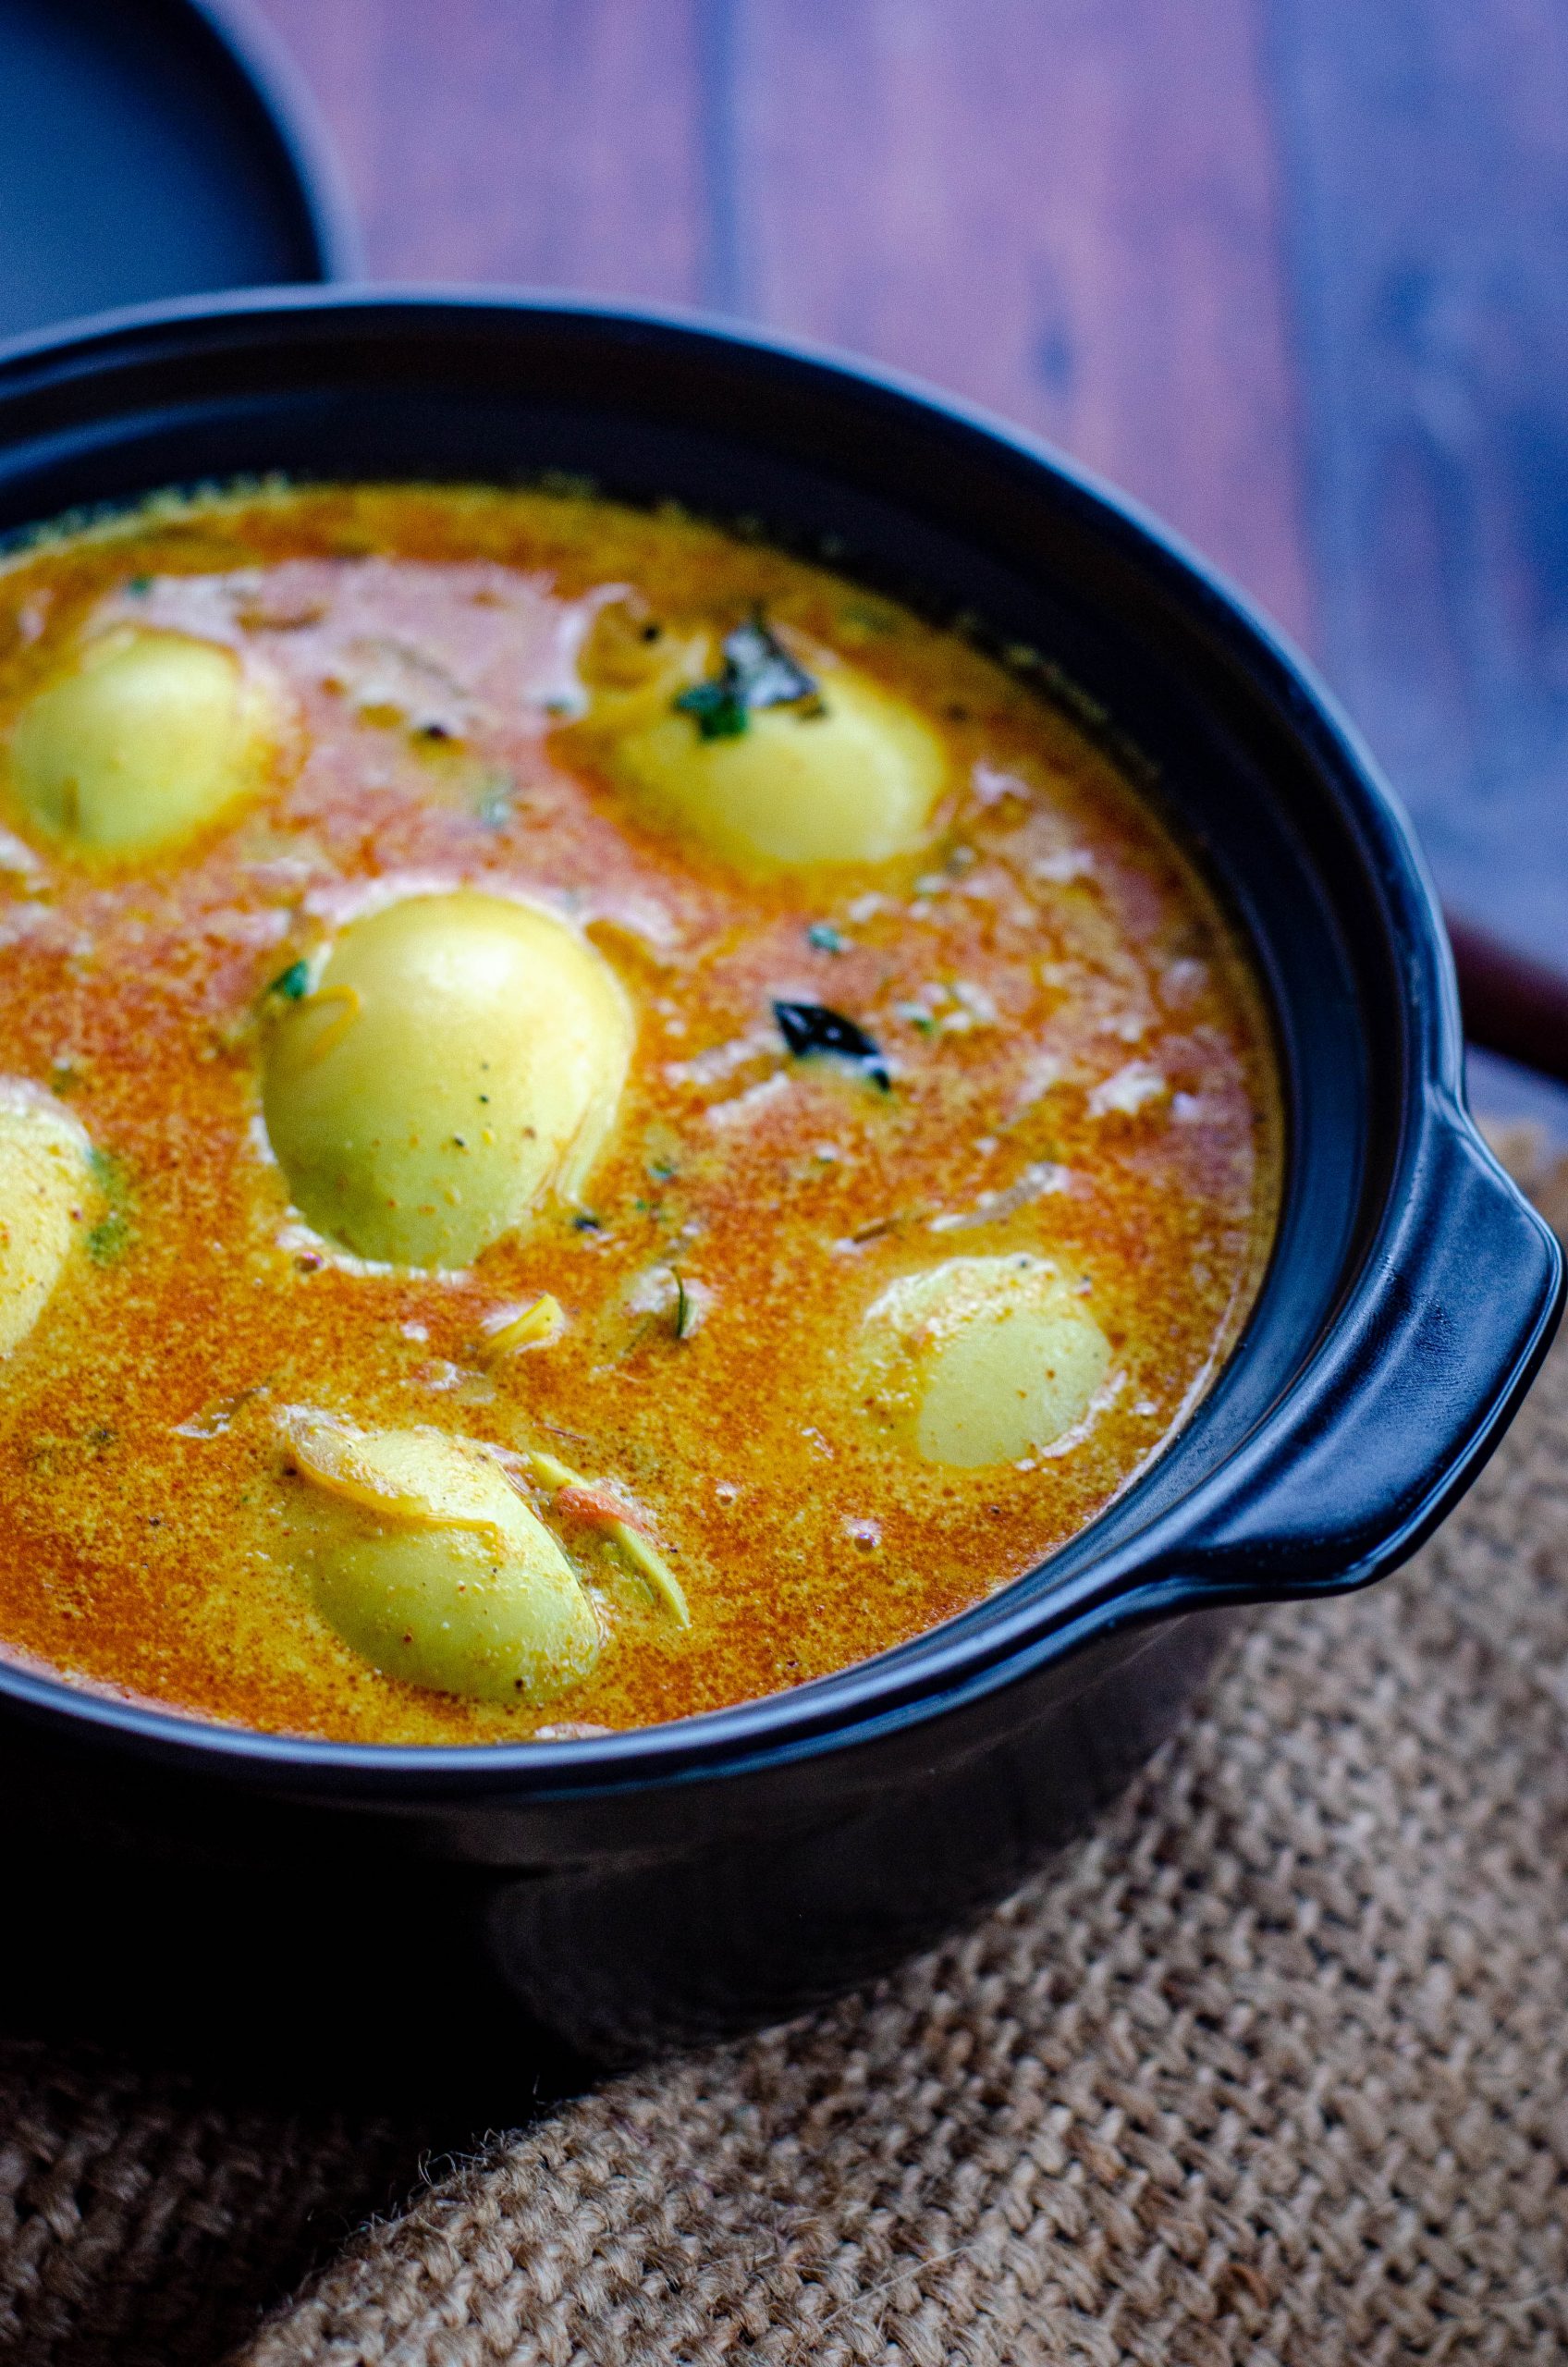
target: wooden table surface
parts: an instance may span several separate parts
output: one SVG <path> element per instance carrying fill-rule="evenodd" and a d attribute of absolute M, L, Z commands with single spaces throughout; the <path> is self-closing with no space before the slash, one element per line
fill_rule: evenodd
<path fill-rule="evenodd" d="M 894 362 L 1042 432 L 1159 512 L 1244 586 L 1318 661 L 1411 805 L 1450 906 L 1547 957 L 1568 962 L 1568 12 L 1559 0 L 259 0 L 312 89 L 342 160 L 373 277 L 523 284 L 709 308 Z"/>

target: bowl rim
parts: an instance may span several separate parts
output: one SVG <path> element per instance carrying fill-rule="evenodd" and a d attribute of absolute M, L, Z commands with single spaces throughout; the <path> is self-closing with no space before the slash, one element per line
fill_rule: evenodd
<path fill-rule="evenodd" d="M 1403 1029 L 1410 1104 L 1371 1234 L 1346 1284 L 1341 1318 L 1366 1285 L 1424 1139 L 1438 1123 L 1465 1131 L 1458 997 L 1435 896 L 1412 826 L 1360 737 L 1308 660 L 1242 590 L 1144 506 L 1032 433 L 919 378 L 824 346 L 688 309 L 569 297 L 551 289 L 380 285 L 257 288 L 124 308 L 0 344 L 0 400 L 40 368 L 80 377 L 162 338 L 302 318 L 347 329 L 375 315 L 436 330 L 444 320 L 557 322 L 614 335 L 650 335 L 770 362 L 846 395 L 874 394 L 929 424 L 975 439 L 998 458 L 1045 477 L 1187 608 L 1200 605 L 1205 621 L 1319 771 L 1331 767 L 1378 854 L 1385 905 L 1402 942 Z M 1001 1688 L 1109 1631 L 1188 1607 L 1182 1600 L 1129 1605 L 1132 1583 L 1219 1497 L 1237 1446 L 1134 1536 L 1097 1556 L 1091 1544 L 1104 1513 L 1055 1553 L 960 1617 L 846 1669 L 729 1708 L 603 1736 L 452 1745 L 358 1743 L 242 1728 L 79 1684 L 0 1654 L 0 1703 L 30 1719 L 166 1765 L 296 1791 L 317 1777 L 371 1802 L 504 1795 L 513 1798 L 610 1793 L 723 1774 L 864 1741 Z M 1364 1584 L 1415 1549 L 1448 1503 L 1423 1509 L 1341 1584 Z M 1550 1337 L 1544 1315 L 1499 1395 L 1510 1412 Z M 1064 1588 L 1010 1601 L 1082 1539 L 1089 1548 Z M 1259 1428 L 1280 1421 L 1323 1346 L 1319 1342 Z M 1289 1593 L 1263 1584 L 1235 1600 Z M 1221 1369 L 1245 1350 L 1243 1333 Z"/>

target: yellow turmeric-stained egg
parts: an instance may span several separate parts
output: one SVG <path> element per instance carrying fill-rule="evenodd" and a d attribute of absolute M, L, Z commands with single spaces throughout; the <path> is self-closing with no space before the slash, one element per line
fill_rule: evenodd
<path fill-rule="evenodd" d="M 751 707 L 739 698 L 727 708 L 669 701 L 650 720 L 640 719 L 613 742 L 612 767 L 651 812 L 714 852 L 746 865 L 781 866 L 875 862 L 916 850 L 925 842 L 945 781 L 945 759 L 937 735 L 911 707 L 850 667 L 836 665 L 819 674 L 811 695 Z"/>
<path fill-rule="evenodd" d="M 16 718 L 8 751 L 9 789 L 20 821 L 78 855 L 133 859 L 167 847 L 213 824 L 261 786 L 281 737 L 282 720 L 276 693 L 228 648 L 176 632 L 125 625 L 85 644 L 70 667 L 38 692 Z"/>
<path fill-rule="evenodd" d="M 426 1428 L 364 1432 L 311 1409 L 292 1408 L 281 1423 L 292 1466 L 305 1484 L 290 1522 L 292 1554 L 324 1616 L 374 1667 L 422 1687 L 482 1700 L 535 1703 L 547 1699 L 591 1671 L 601 1639 L 591 1601 L 557 1542 L 482 1443 Z"/>
<path fill-rule="evenodd" d="M 1022 1253 L 1009 1256 L 955 1257 L 895 1282 L 875 1301 L 864 1318 L 864 1346 L 874 1406 L 927 1463 L 974 1469 L 1014 1460 L 1049 1446 L 1083 1420 L 1108 1371 L 1110 1347 L 1075 1287 L 1048 1261 Z"/>
<path fill-rule="evenodd" d="M 577 1199 L 615 1122 L 634 1037 L 631 1010 L 616 975 L 594 948 L 559 919 L 526 904 L 468 890 L 405 898 L 349 925 L 336 942 L 312 992 L 283 1011 L 264 1049 L 263 1107 L 268 1134 L 298 1207 L 316 1229 L 369 1259 L 427 1269 L 461 1269 L 491 1243 L 520 1229 L 547 1198 Z"/>
<path fill-rule="evenodd" d="M 88 1137 L 74 1119 L 53 1098 L 36 1088 L 10 1080 L 0 1080 L 0 1356 L 9 1356 L 32 1331 L 58 1283 L 82 1221 L 84 1200 L 90 1187 Z"/>

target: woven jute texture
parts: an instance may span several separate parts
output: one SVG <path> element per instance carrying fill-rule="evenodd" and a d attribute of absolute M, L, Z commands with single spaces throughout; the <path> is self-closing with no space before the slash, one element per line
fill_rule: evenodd
<path fill-rule="evenodd" d="M 398 2215 L 375 2217 L 263 2326 L 255 2312 L 340 2227 L 416 2177 L 413 2129 L 400 2122 L 232 2112 L 173 2076 L 11 2050 L 0 2210 L 0 2357 L 53 2366 L 214 2361 L 251 2312 L 240 2367 L 707 2367 L 707 2362 L 1107 2363 L 1561 2361 L 1568 2349 L 1568 1354 L 1559 1348 L 1501 1454 L 1464 1506 L 1405 1573 L 1357 1600 L 1273 1612 L 1249 1629 L 1193 1722 L 1094 1834 L 979 1929 L 828 2014 L 745 2043 L 618 2079 L 507 2137 L 478 2138 Z"/>

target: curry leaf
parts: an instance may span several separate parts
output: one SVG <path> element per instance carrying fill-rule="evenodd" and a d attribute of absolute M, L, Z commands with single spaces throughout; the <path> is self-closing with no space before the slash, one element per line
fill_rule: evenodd
<path fill-rule="evenodd" d="M 722 643 L 723 668 L 718 676 L 688 688 L 677 695 L 676 708 L 693 717 L 703 739 L 740 737 L 745 730 L 750 711 L 774 705 L 820 702 L 817 685 L 796 663 L 758 616 L 731 632 Z"/>
<path fill-rule="evenodd" d="M 129 1243 L 130 1230 L 127 1218 L 121 1210 L 114 1209 L 98 1223 L 91 1228 L 86 1237 L 87 1251 L 93 1263 L 102 1267 L 113 1264 L 123 1255 Z"/>
<path fill-rule="evenodd" d="M 747 728 L 747 712 L 745 700 L 724 676 L 689 687 L 679 694 L 675 703 L 678 709 L 692 716 L 703 739 L 712 740 L 742 736 Z"/>
<path fill-rule="evenodd" d="M 840 1059 L 859 1068 L 865 1077 L 884 1092 L 890 1091 L 890 1080 L 884 1057 L 876 1040 L 853 1020 L 824 1005 L 776 1000 L 772 1007 L 789 1052 L 796 1058 L 826 1056 Z"/>

